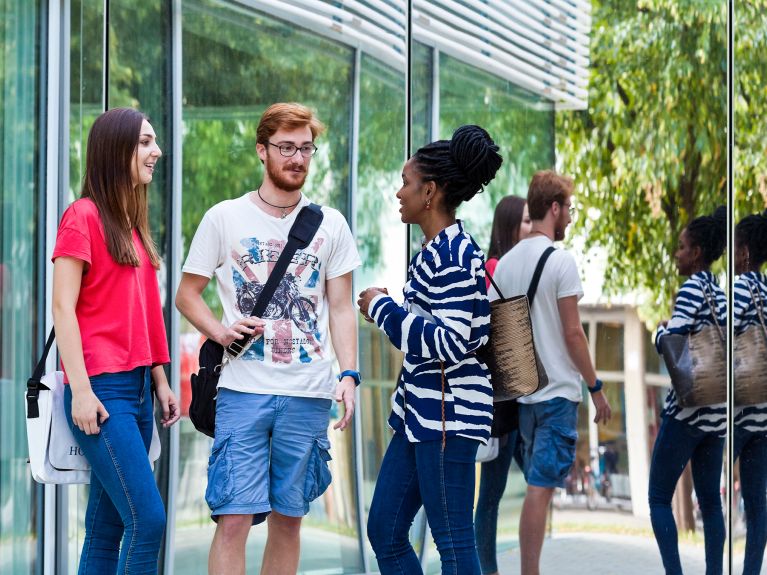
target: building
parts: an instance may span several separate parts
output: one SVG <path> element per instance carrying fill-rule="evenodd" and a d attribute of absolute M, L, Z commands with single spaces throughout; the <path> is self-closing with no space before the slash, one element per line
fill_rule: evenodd
<path fill-rule="evenodd" d="M 587 0 L 364 0 L 339 2 L 326 0 L 6 0 L 0 4 L 0 179 L 0 538 L 0 571 L 6 574 L 75 573 L 81 541 L 86 488 L 36 485 L 27 469 L 23 390 L 50 327 L 51 255 L 60 213 L 79 194 L 88 128 L 103 108 L 135 105 L 150 116 L 165 154 L 151 187 L 151 225 L 164 260 L 160 276 L 173 359 L 169 378 L 186 406 L 199 337 L 171 306 L 185 250 L 204 211 L 215 203 L 257 187 L 261 171 L 254 149 L 256 123 L 264 108 L 275 101 L 300 101 L 314 107 L 329 129 L 321 140 L 308 185 L 313 200 L 340 208 L 352 226 L 365 265 L 355 275 L 355 287 L 402 285 L 413 236 L 398 222 L 395 197 L 402 164 L 411 149 L 448 134 L 460 124 L 477 123 L 489 129 L 507 160 L 494 183 L 461 214 L 482 244 L 487 242 L 493 206 L 505 194 L 524 194 L 533 171 L 554 166 L 554 110 L 583 107 L 587 104 L 589 9 Z M 378 332 L 361 323 L 360 365 L 364 377 L 353 432 L 332 432 L 334 482 L 306 519 L 301 569 L 305 573 L 366 573 L 376 569 L 363 529 L 377 472 L 388 438 L 386 415 L 400 359 Z M 170 519 L 162 559 L 164 573 L 204 574 L 212 526 L 203 497 L 209 442 L 185 419 L 162 437 L 164 449 L 155 471 Z M 260 553 L 265 530 L 255 529 L 250 540 L 252 566 Z M 414 527 L 413 538 L 422 550 L 426 527 L 422 521 Z M 424 563 L 435 558 L 426 545 Z"/>

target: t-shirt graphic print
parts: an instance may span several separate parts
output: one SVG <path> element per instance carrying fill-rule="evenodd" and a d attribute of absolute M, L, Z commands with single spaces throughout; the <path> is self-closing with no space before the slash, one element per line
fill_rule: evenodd
<path fill-rule="evenodd" d="M 323 220 L 309 246 L 295 253 L 262 317 L 265 321 L 264 335 L 252 343 L 241 358 L 228 362 L 221 374 L 219 386 L 245 392 L 333 399 L 335 390 L 335 360 L 329 330 L 329 311 L 325 292 L 326 282 L 353 271 L 361 262 L 349 227 L 341 212 L 323 206 Z M 301 208 L 310 202 L 306 198 L 284 219 L 267 215 L 245 194 L 239 198 L 222 202 L 211 208 L 202 219 L 190 247 L 182 272 L 216 278 L 216 287 L 223 311 L 222 324 L 229 325 L 251 314 L 253 307 L 287 242 L 289 232 Z"/>
<path fill-rule="evenodd" d="M 282 278 L 262 316 L 267 321 L 267 331 L 264 336 L 254 341 L 241 359 L 264 361 L 268 352 L 272 363 L 290 363 L 294 361 L 309 363 L 314 359 L 323 357 L 317 310 L 321 294 L 317 288 L 319 283 L 321 264 L 317 255 L 323 243 L 323 238 L 317 238 L 304 250 L 298 250 L 294 255 L 288 270 Z M 287 242 L 274 239 L 263 241 L 255 237 L 242 240 L 243 252 L 232 251 L 232 282 L 235 288 L 236 307 L 242 316 L 249 315 Z"/>

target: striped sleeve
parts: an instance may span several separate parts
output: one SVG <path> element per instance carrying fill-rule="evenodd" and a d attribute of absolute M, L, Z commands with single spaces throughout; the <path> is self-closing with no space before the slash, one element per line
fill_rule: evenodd
<path fill-rule="evenodd" d="M 420 265 L 414 268 L 412 286 L 418 292 L 413 300 L 417 303 L 420 298 L 429 299 L 431 314 L 418 314 L 399 305 L 387 296 L 378 297 L 372 302 L 370 316 L 387 335 L 395 347 L 408 354 L 424 358 L 437 358 L 441 360 L 456 363 L 485 343 L 488 338 L 486 328 L 481 335 L 472 337 L 472 329 L 477 317 L 484 317 L 489 327 L 489 304 L 485 293 L 479 286 L 484 286 L 484 279 L 479 272 L 482 260 L 472 257 L 467 266 L 452 258 L 441 258 L 437 255 L 432 261 L 426 260 Z"/>

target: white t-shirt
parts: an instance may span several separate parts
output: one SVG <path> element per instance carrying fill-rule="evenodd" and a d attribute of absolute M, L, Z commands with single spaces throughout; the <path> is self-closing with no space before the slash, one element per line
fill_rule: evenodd
<path fill-rule="evenodd" d="M 575 295 L 579 300 L 584 294 L 574 258 L 565 250 L 557 249 L 549 257 L 543 269 L 531 310 L 533 333 L 536 350 L 548 377 L 549 383 L 544 389 L 529 396 L 518 398 L 518 402 L 524 404 L 537 403 L 558 397 L 562 397 L 575 402 L 582 401 L 580 374 L 571 359 L 567 349 L 558 307 L 558 299 Z M 545 236 L 535 236 L 521 241 L 498 261 L 493 278 L 505 298 L 527 293 L 537 264 L 542 254 L 553 242 Z M 491 301 L 500 298 L 492 286 L 488 297 Z"/>
<path fill-rule="evenodd" d="M 341 212 L 322 206 L 323 220 L 309 247 L 296 252 L 263 317 L 266 321 L 264 335 L 253 343 L 240 359 L 229 361 L 222 372 L 218 386 L 244 392 L 333 399 L 336 382 L 334 375 L 334 356 L 330 340 L 328 306 L 325 294 L 325 282 L 354 270 L 361 262 L 349 227 Z M 310 203 L 306 198 L 284 219 L 268 215 L 252 202 L 248 193 L 239 198 L 218 203 L 205 214 L 196 232 L 182 272 L 217 278 L 217 291 L 223 307 L 223 323 L 228 326 L 250 313 L 261 290 L 287 242 L 288 234 L 301 207 Z"/>

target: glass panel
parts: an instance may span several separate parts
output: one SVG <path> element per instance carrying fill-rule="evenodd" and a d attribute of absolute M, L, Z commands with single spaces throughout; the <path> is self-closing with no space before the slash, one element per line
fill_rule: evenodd
<path fill-rule="evenodd" d="M 368 56 L 363 54 L 360 75 L 360 142 L 357 201 L 357 239 L 363 264 L 356 277 L 357 291 L 373 286 L 387 287 L 392 294 L 398 293 L 405 280 L 406 262 L 406 228 L 401 224 L 395 194 L 401 185 L 401 172 L 405 157 L 405 85 L 403 73 L 385 66 Z M 359 415 L 362 424 L 363 482 L 363 499 L 365 518 L 369 509 L 381 462 L 391 436 L 387 421 L 390 411 L 390 400 L 402 363 L 402 354 L 393 347 L 384 333 L 372 324 L 360 320 L 359 345 L 360 371 L 364 374 L 365 384 L 361 389 Z M 372 566 L 376 564 L 372 550 L 367 546 Z"/>
<path fill-rule="evenodd" d="M 304 189 L 313 201 L 334 207 L 350 218 L 350 191 L 354 54 L 351 48 L 268 14 L 247 9 L 231 2 L 183 1 L 183 188 L 182 239 L 184 256 L 204 212 L 222 200 L 238 197 L 258 187 L 263 169 L 255 150 L 255 132 L 260 116 L 270 103 L 295 100 L 314 108 L 329 130 L 320 138 Z M 362 571 L 359 544 L 353 433 L 329 430 L 333 459 L 330 464 L 334 480 L 327 492 L 312 504 L 302 530 L 300 573 L 356 573 Z M 207 482 L 206 471 L 211 441 L 195 430 L 185 416 L 180 423 L 179 485 L 175 529 L 175 572 L 193 575 L 206 573 L 208 551 L 214 528 L 204 497 Z M 400 172 L 392 173 L 391 153 L 401 162 L 404 138 L 388 128 L 405 125 L 402 104 L 386 97 L 386 90 L 403 91 L 403 79 L 379 66 L 380 82 L 369 95 L 388 110 L 375 130 L 369 125 L 365 147 L 360 149 L 360 165 L 367 161 L 370 169 L 360 169 L 360 209 L 368 202 L 390 202 L 385 196 L 366 197 L 364 189 L 385 189 Z M 186 416 L 190 399 L 189 375 L 195 371 L 201 336 L 184 320 L 181 329 L 181 410 Z M 390 250 L 374 221 L 362 221 L 371 235 L 360 242 L 360 249 L 384 266 Z M 265 526 L 254 528 L 248 540 L 248 573 L 258 573 L 266 535 Z M 222 313 L 212 281 L 203 296 L 217 317 Z"/>
<path fill-rule="evenodd" d="M 665 363 L 655 347 L 655 331 L 644 330 L 644 339 L 645 369 L 647 373 L 654 374 L 668 375 L 668 371 Z"/>
<path fill-rule="evenodd" d="M 596 369 L 608 371 L 622 371 L 624 367 L 624 325 L 620 322 L 598 322 L 596 329 Z"/>
<path fill-rule="evenodd" d="M 458 217 L 465 221 L 467 229 L 483 249 L 487 248 L 495 205 L 505 195 L 526 195 L 529 179 L 536 170 L 553 167 L 554 159 L 553 105 L 502 79 L 460 61 L 444 53 L 439 53 L 439 121 L 438 132 L 440 138 L 449 138 L 457 127 L 464 124 L 478 124 L 487 130 L 501 149 L 504 160 L 502 168 L 484 192 L 458 208 Z M 526 488 L 524 480 L 517 466 L 513 464 L 510 470 L 506 489 L 500 504 L 497 543 L 499 553 L 518 545 L 519 514 Z M 428 573 L 438 573 L 440 567 L 439 556 L 430 537 L 427 542 Z M 429 93 L 422 89 L 412 94 L 414 110 L 428 109 L 417 97 L 423 98 Z M 420 229 L 414 225 L 412 234 L 420 237 Z M 413 52 L 422 61 L 420 54 L 424 49 L 418 48 Z"/>
<path fill-rule="evenodd" d="M 39 110 L 41 73 L 39 64 L 40 18 L 38 3 L 18 0 L 0 3 L 0 333 L 0 483 L 0 572 L 17 574 L 34 573 L 37 568 L 37 528 L 42 516 L 36 489 L 27 464 L 27 439 L 23 404 L 25 384 L 37 359 L 36 355 L 44 326 L 40 324 L 38 292 L 39 280 L 36 272 L 39 260 L 38 227 L 38 208 L 42 186 L 39 175 L 41 141 Z"/>

